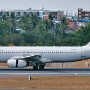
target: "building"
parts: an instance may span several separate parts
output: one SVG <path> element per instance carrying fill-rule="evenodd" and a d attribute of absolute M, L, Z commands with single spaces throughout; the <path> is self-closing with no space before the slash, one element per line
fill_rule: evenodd
<path fill-rule="evenodd" d="M 43 6 L 42 8 L 41 6 L 40 10 L 32 10 L 31 8 L 24 10 L 10 10 L 12 9 L 8 10 L 9 9 L 5 10 L 1 10 L 0 13 L 0 20 L 2 20 L 3 15 L 6 15 L 7 18 L 9 18 L 12 12 L 14 13 L 17 19 L 20 19 L 20 17 L 25 15 L 35 13 L 35 14 L 43 19 L 47 19 L 49 14 L 52 13 L 56 15 L 56 19 L 59 20 L 60 20 L 60 16 L 64 14 L 64 11 L 56 11 L 44 10 Z"/>
<path fill-rule="evenodd" d="M 68 35 L 70 33 L 74 33 L 78 28 L 77 21 L 73 16 L 69 16 L 68 18 L 67 16 L 68 26 Z"/>
<path fill-rule="evenodd" d="M 16 31 L 20 34 L 24 33 L 25 31 L 21 29 L 16 29 Z"/>
<path fill-rule="evenodd" d="M 90 22 L 90 11 L 84 10 L 81 8 L 79 8 L 78 11 L 78 21 L 81 22 Z"/>

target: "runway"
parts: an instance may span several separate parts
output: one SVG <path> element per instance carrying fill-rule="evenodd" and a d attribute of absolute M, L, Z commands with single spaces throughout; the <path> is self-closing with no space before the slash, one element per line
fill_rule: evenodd
<path fill-rule="evenodd" d="M 30 68 L 0 68 L 0 77 L 6 77 L 10 76 L 8 77 L 15 76 L 90 76 L 90 68 L 46 68 L 43 70 L 34 70 Z"/>

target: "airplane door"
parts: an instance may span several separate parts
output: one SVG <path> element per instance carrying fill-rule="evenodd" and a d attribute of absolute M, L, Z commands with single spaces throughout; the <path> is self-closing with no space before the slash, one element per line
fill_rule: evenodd
<path fill-rule="evenodd" d="M 86 57 L 86 49 L 84 48 L 82 48 L 81 53 L 81 57 Z"/>

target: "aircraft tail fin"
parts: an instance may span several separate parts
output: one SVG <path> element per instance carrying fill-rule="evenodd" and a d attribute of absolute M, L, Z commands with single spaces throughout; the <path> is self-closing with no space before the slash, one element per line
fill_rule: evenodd
<path fill-rule="evenodd" d="M 86 45 L 84 46 L 90 46 L 90 42 Z"/>

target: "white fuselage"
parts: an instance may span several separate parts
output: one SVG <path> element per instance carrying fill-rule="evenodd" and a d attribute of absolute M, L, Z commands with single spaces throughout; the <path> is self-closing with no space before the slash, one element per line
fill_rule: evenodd
<path fill-rule="evenodd" d="M 50 47 L 52 46 L 48 47 L 49 46 L 38 47 L 40 46 L 32 47 L 27 46 L 29 47 L 20 47 L 22 46 L 18 47 L 12 46 L 14 47 L 0 47 L 0 62 L 7 62 L 7 59 L 8 61 L 11 57 L 16 56 L 26 56 L 38 54 L 42 54 L 42 58 L 45 58 L 50 59 L 54 62 L 71 62 L 80 60 L 89 59 L 90 57 L 90 48 L 85 46 L 86 47 L 56 47 L 54 46 Z"/>

